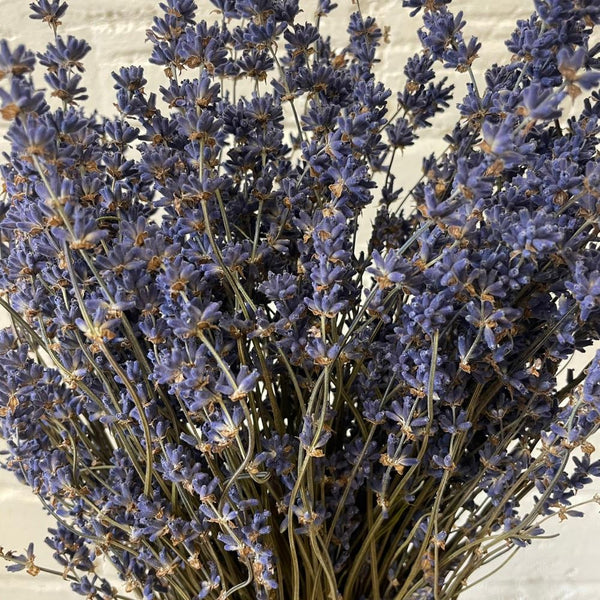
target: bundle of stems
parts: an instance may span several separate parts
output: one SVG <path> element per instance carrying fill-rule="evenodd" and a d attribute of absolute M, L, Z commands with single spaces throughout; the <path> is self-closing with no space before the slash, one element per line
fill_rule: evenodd
<path fill-rule="evenodd" d="M 319 29 L 334 4 L 319 0 L 313 24 L 301 22 L 296 0 L 214 0 L 218 21 L 206 23 L 193 0 L 166 0 L 148 32 L 152 63 L 163 67 L 167 83 L 150 93 L 141 67 L 124 67 L 113 75 L 118 115 L 107 119 L 78 106 L 87 97 L 81 83 L 87 42 L 61 34 L 66 2 L 41 0 L 31 3 L 32 17 L 48 23 L 55 39 L 39 54 L 0 41 L 1 115 L 10 121 L 0 216 L 0 305 L 11 321 L 0 333 L 0 426 L 9 451 L 4 465 L 35 492 L 57 523 L 47 539 L 63 571 L 39 566 L 31 544 L 25 554 L 0 549 L 11 570 L 61 573 L 75 591 L 92 599 L 453 600 L 477 581 L 476 571 L 543 537 L 545 520 L 582 515 L 573 496 L 600 473 L 589 439 L 600 425 L 600 353 L 576 370 L 567 361 L 600 338 L 600 164 L 596 150 L 600 137 L 599 47 L 589 43 L 600 14 L 593 2 L 554 0 L 539 1 L 530 20 L 520 21 L 507 44 L 513 58 L 486 71 L 485 86 L 476 86 L 472 68 L 480 42 L 466 37 L 463 13 L 451 14 L 448 0 L 403 0 L 423 20 L 418 35 L 424 50 L 408 59 L 394 110 L 390 92 L 375 76 L 378 47 L 387 34 L 357 4 L 348 24 L 349 45 L 337 50 Z M 466 74 L 470 80 L 445 152 L 423 160 L 423 177 L 406 193 L 396 185 L 399 159 L 451 100 L 453 87 L 439 73 L 440 65 Z M 366 251 L 357 236 L 367 208 L 378 202 Z M 111 562 L 125 589 L 95 571 L 99 555 Z M 32 78 L 35 61 L 45 68 L 50 94 L 38 90 Z M 584 93 L 579 115 L 564 118 L 564 106 Z"/>

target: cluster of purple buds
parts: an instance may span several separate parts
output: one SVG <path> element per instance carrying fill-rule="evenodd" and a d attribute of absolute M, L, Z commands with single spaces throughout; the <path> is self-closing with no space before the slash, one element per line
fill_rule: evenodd
<path fill-rule="evenodd" d="M 193 0 L 164 0 L 147 34 L 152 46 L 150 62 L 164 70 L 165 84 L 152 92 L 140 65 L 113 72 L 117 115 L 105 118 L 84 110 L 86 41 L 61 35 L 67 4 L 58 0 L 36 0 L 31 17 L 49 24 L 55 39 L 40 53 L 0 41 L 0 116 L 9 122 L 0 207 L 0 304 L 11 324 L 0 332 L 0 431 L 10 450 L 4 465 L 35 492 L 57 522 L 47 541 L 75 591 L 93 600 L 140 597 L 146 600 L 399 599 L 457 598 L 474 570 L 541 534 L 540 516 L 578 516 L 572 497 L 600 473 L 589 438 L 600 426 L 600 353 L 563 383 L 561 364 L 600 339 L 600 159 L 600 46 L 591 43 L 600 12 L 592 0 L 535 0 L 531 19 L 519 21 L 507 44 L 507 61 L 490 67 L 478 86 L 471 68 L 481 45 L 448 0 L 404 0 L 403 5 L 423 21 L 417 33 L 423 49 L 405 62 L 405 80 L 395 96 L 376 78 L 377 52 L 386 32 L 355 3 L 345 47 L 336 48 L 322 30 L 336 4 L 319 0 L 314 23 L 307 23 L 297 0 L 214 0 L 208 23 Z M 452 101 L 453 88 L 440 73 L 446 67 L 469 78 L 446 153 L 424 158 L 422 180 L 404 196 L 395 181 L 399 157 Z M 0 552 L 14 570 L 39 571 L 31 548 L 24 554 Z M 94 562 L 101 553 L 116 567 L 123 591 L 96 574 Z M 356 239 L 369 206 L 377 206 L 366 253 Z M 38 90 L 31 77 L 36 64 L 45 69 L 46 92 Z M 564 107 L 583 96 L 580 114 L 565 118 Z M 535 497 L 533 510 L 520 506 L 526 495 Z"/>

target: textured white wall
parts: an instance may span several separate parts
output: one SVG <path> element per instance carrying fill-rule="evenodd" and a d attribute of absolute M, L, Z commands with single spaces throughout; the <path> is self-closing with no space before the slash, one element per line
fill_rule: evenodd
<path fill-rule="evenodd" d="M 467 600 L 525 600 L 543 598 L 547 600 L 592 600 L 599 597 L 600 571 L 595 567 L 600 557 L 600 521 L 597 504 L 587 506 L 588 518 L 548 524 L 548 533 L 561 533 L 560 538 L 540 541 L 522 552 L 505 568 L 463 596 Z M 101 2 L 86 0 L 69 0 L 70 8 L 64 20 L 65 32 L 88 40 L 93 49 L 86 59 L 87 72 L 84 79 L 91 97 L 88 105 L 104 113 L 112 113 L 113 93 L 110 72 L 123 65 L 145 64 L 150 47 L 145 41 L 145 33 L 157 5 L 154 0 L 105 0 Z M 36 498 L 25 488 L 17 484 L 9 473 L 0 472 L 0 546 L 21 551 L 31 541 L 35 541 L 40 564 L 55 567 L 43 542 L 46 527 L 53 524 L 44 516 Z M 454 10 L 463 10 L 469 23 L 467 31 L 480 37 L 483 42 L 480 58 L 475 64 L 476 77 L 481 80 L 484 67 L 507 56 L 504 41 L 511 31 L 516 18 L 527 18 L 532 8 L 531 0 L 454 0 Z M 390 26 L 390 42 L 382 49 L 381 78 L 394 90 L 401 81 L 403 60 L 417 49 L 414 25 L 399 0 L 361 0 L 363 12 L 376 17 L 380 25 Z M 63 600 L 80 597 L 69 590 L 68 584 L 57 577 L 42 574 L 35 578 L 22 573 L 8 574 L 0 564 L 0 600 Z M 23 43 L 36 50 L 43 49 L 51 37 L 50 31 L 39 23 L 27 19 L 29 0 L 0 0 L 0 38 L 6 38 L 14 43 Z M 424 135 L 417 149 L 405 153 L 398 174 L 408 186 L 420 174 L 420 154 L 424 148 L 427 153 L 442 149 L 440 132 L 450 131 L 454 116 L 450 113 L 436 121 L 435 129 Z M 333 38 L 343 44 L 345 33 L 345 15 L 353 10 L 352 0 L 336 0 L 341 7 L 326 24 Z M 147 71 L 149 82 L 146 89 L 156 89 L 162 80 L 159 67 Z M 199 5 L 207 20 L 212 20 L 208 0 L 200 0 Z M 310 20 L 316 0 L 304 2 L 306 20 Z M 454 76 L 459 91 L 465 87 L 466 75 Z M 599 486 L 581 495 L 581 500 L 593 497 Z M 0 122 L 0 135 L 5 125 Z"/>

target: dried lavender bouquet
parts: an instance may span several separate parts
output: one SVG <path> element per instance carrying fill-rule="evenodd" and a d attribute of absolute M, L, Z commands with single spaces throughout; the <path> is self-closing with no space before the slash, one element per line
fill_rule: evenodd
<path fill-rule="evenodd" d="M 517 22 L 504 64 L 492 65 L 477 86 L 470 67 L 481 44 L 467 35 L 462 13 L 451 13 L 449 0 L 403 0 L 416 19 L 422 51 L 406 61 L 404 81 L 395 96 L 373 74 L 384 32 L 356 1 L 345 48 L 334 48 L 319 26 L 336 5 L 320 0 L 313 23 L 306 23 L 297 0 L 212 0 L 213 12 L 188 0 L 165 0 L 148 33 L 152 63 L 164 67 L 165 85 L 151 92 L 140 66 L 124 67 L 112 74 L 118 115 L 107 118 L 80 108 L 86 42 L 61 33 L 66 2 L 36 0 L 31 16 L 51 26 L 55 40 L 39 53 L 0 42 L 0 114 L 10 122 L 0 210 L 0 304 L 12 321 L 0 334 L 0 425 L 9 450 L 4 465 L 35 492 L 57 522 L 47 540 L 73 589 L 90 599 L 218 600 L 448 600 L 457 598 L 476 569 L 533 542 L 546 518 L 580 514 L 573 496 L 600 471 L 588 438 L 600 424 L 600 354 L 563 384 L 557 379 L 565 361 L 600 338 L 599 213 L 600 47 L 589 40 L 600 20 L 598 0 L 535 0 L 531 19 Z M 424 158 L 422 180 L 406 193 L 395 180 L 404 150 L 453 99 L 443 68 L 462 71 L 469 82 L 458 98 L 460 115 L 443 154 Z M 25 554 L 0 550 L 12 570 L 40 571 L 31 546 Z M 376 205 L 368 250 L 361 252 L 356 238 L 366 207 Z M 110 560 L 123 581 L 120 588 L 94 571 L 100 554 Z M 35 62 L 45 69 L 46 93 L 31 80 Z M 577 95 L 586 98 L 578 115 L 564 116 Z"/>

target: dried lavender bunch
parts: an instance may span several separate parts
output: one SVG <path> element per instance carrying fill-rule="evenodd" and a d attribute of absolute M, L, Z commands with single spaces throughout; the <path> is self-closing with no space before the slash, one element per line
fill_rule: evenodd
<path fill-rule="evenodd" d="M 600 471 L 588 439 L 600 422 L 600 354 L 562 385 L 556 380 L 562 363 L 600 338 L 599 186 L 600 47 L 589 42 L 600 14 L 596 0 L 536 0 L 531 19 L 519 22 L 508 44 L 507 63 L 490 67 L 479 89 L 470 71 L 480 43 L 467 35 L 462 13 L 450 13 L 450 0 L 403 0 L 422 23 L 418 31 L 423 51 L 407 60 L 404 85 L 394 98 L 373 73 L 384 32 L 359 7 L 348 22 L 348 46 L 335 50 L 319 26 L 336 4 L 320 0 L 314 23 L 305 23 L 297 0 L 211 0 L 218 11 L 216 23 L 203 21 L 193 0 L 166 0 L 147 35 L 153 46 L 150 62 L 165 68 L 166 84 L 148 92 L 142 67 L 130 66 L 113 73 L 118 115 L 109 119 L 80 109 L 86 42 L 60 33 L 66 2 L 37 0 L 30 9 L 54 30 L 55 40 L 40 54 L 0 42 L 0 113 L 9 123 L 0 229 L 0 302 L 12 321 L 0 334 L 0 420 L 10 456 L 5 465 L 34 490 L 57 523 L 47 540 L 75 590 L 88 598 L 201 599 L 456 599 L 477 568 L 534 540 L 548 516 L 578 515 L 573 496 Z M 438 72 L 444 67 L 472 76 L 445 154 L 424 159 L 422 180 L 406 195 L 395 185 L 394 162 L 451 102 L 452 88 Z M 94 559 L 103 553 L 127 585 L 123 594 L 95 572 Z M 361 214 L 377 203 L 368 252 L 361 252 L 356 241 Z M 31 546 L 24 556 L 2 551 L 12 570 L 38 571 Z M 47 92 L 39 91 L 31 80 L 35 62 L 46 68 Z M 578 95 L 586 97 L 580 115 L 564 118 L 563 109 Z M 534 493 L 533 509 L 520 505 Z"/>

